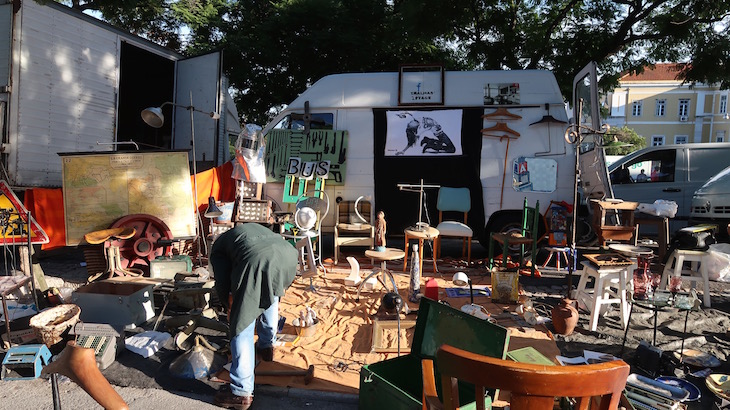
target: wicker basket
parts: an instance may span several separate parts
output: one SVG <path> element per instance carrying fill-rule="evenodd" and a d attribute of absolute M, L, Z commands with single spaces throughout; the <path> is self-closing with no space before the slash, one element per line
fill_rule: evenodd
<path fill-rule="evenodd" d="M 81 311 L 80 307 L 74 304 L 63 304 L 43 311 L 32 317 L 29 323 L 31 328 L 33 328 L 38 339 L 42 341 L 45 345 L 49 347 L 61 341 L 64 333 L 78 322 Z"/>

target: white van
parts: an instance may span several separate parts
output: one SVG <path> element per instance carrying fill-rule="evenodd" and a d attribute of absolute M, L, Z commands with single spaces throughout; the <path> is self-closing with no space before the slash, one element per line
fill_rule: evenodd
<path fill-rule="evenodd" d="M 730 164 L 730 143 L 696 143 L 655 146 L 646 148 L 627 155 L 609 166 L 609 173 L 615 198 L 642 203 L 652 203 L 658 199 L 670 200 L 676 202 L 678 206 L 677 214 L 670 222 L 672 231 L 687 225 L 690 214 L 692 196 L 707 180 Z"/>
<path fill-rule="evenodd" d="M 524 197 L 532 207 L 538 200 L 543 213 L 552 201 L 574 202 L 575 147 L 564 138 L 568 122 L 564 100 L 553 73 L 543 70 L 475 71 L 465 72 L 421 72 L 417 67 L 412 71 L 340 74 L 326 76 L 313 84 L 265 126 L 267 183 L 264 188 L 268 198 L 281 202 L 289 158 L 296 157 L 304 161 L 330 161 L 330 173 L 324 187 L 333 208 L 336 198 L 351 200 L 369 195 L 374 201 L 373 212 L 384 211 L 388 222 L 388 235 L 401 235 L 404 228 L 419 222 L 419 194 L 399 189 L 402 184 L 420 184 L 470 188 L 472 205 L 467 221 L 483 244 L 490 231 L 502 231 L 520 224 Z M 576 75 L 580 97 L 584 99 L 581 116 L 583 123 L 598 123 L 594 64 Z M 423 221 L 438 224 L 436 206 L 437 188 L 425 188 Z M 604 164 L 602 154 L 599 160 L 590 153 L 579 157 L 590 164 Z M 590 188 L 594 196 L 601 197 L 607 189 L 594 182 Z M 334 221 L 331 211 L 323 224 L 323 230 L 332 232 Z M 604 183 L 608 178 L 604 165 L 603 172 Z M 586 181 L 594 177 L 586 173 Z M 282 208 L 292 207 L 279 203 Z"/>
<path fill-rule="evenodd" d="M 719 241 L 728 242 L 728 233 L 726 228 L 730 221 L 730 167 L 723 170 L 711 178 L 695 192 L 692 201 L 690 215 L 690 222 L 692 225 L 697 224 L 717 224 L 719 228 L 717 238 Z"/>

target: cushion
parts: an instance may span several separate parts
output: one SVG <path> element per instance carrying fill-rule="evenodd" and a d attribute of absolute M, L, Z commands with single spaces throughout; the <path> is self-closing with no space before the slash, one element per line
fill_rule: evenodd
<path fill-rule="evenodd" d="M 441 236 L 446 236 L 469 237 L 473 237 L 473 232 L 471 228 L 465 224 L 457 221 L 444 221 L 439 224 L 436 228 Z"/>

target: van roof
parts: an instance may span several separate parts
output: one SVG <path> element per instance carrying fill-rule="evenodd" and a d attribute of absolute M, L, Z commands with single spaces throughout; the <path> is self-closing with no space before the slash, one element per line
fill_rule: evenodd
<path fill-rule="evenodd" d="M 488 71 L 445 71 L 444 76 L 444 104 L 439 106 L 465 107 L 472 106 L 484 106 L 485 87 L 489 84 L 519 84 L 520 92 L 520 105 L 542 105 L 547 104 L 564 106 L 564 101 L 554 75 L 547 70 L 490 70 Z M 303 110 L 305 100 L 309 102 L 310 106 L 313 110 L 327 108 L 379 108 L 398 107 L 398 72 L 383 72 L 381 73 L 359 73 L 337 74 L 326 76 L 314 83 L 288 106 L 288 110 Z"/>
<path fill-rule="evenodd" d="M 620 165 L 635 157 L 651 151 L 669 149 L 692 149 L 696 148 L 709 149 L 718 149 L 722 148 L 726 149 L 730 149 L 730 142 L 717 142 L 713 143 L 701 143 L 673 144 L 652 146 L 641 149 L 628 154 L 612 164 L 608 167 L 610 172 L 617 168 Z"/>

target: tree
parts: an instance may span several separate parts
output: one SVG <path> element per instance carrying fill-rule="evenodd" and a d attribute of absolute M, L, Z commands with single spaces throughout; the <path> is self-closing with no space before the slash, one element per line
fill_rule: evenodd
<path fill-rule="evenodd" d="M 624 126 L 620 128 L 611 128 L 610 130 L 604 138 L 604 145 L 609 145 L 605 150 L 605 155 L 625 155 L 643 148 L 646 146 L 646 140 L 632 129 Z"/>

